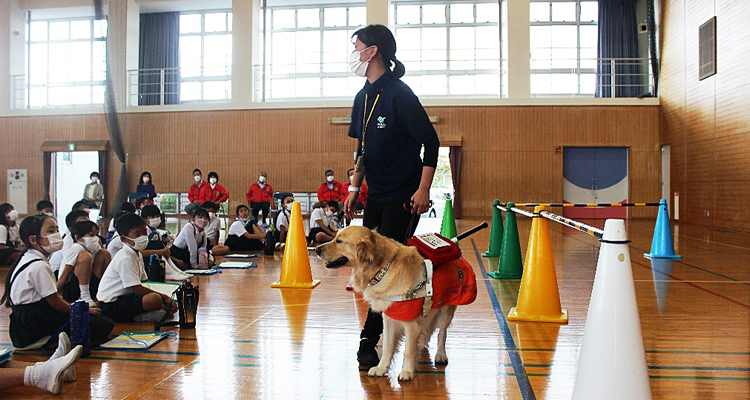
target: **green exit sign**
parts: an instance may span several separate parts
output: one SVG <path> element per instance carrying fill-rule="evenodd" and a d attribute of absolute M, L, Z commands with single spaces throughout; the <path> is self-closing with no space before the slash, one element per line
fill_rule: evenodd
<path fill-rule="evenodd" d="M 70 151 L 75 151 L 75 144 L 71 143 L 70 142 L 69 147 L 68 145 Z"/>

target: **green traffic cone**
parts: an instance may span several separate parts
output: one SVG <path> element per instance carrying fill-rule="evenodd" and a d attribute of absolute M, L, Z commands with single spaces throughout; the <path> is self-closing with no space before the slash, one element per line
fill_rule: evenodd
<path fill-rule="evenodd" d="M 523 262 L 521 254 L 520 243 L 516 218 L 515 212 L 510 209 L 516 205 L 512 203 L 507 203 L 507 209 L 501 249 L 500 261 L 498 271 L 488 273 L 488 276 L 497 279 L 521 279 L 523 272 Z"/>
<path fill-rule="evenodd" d="M 457 237 L 457 232 L 453 209 L 451 200 L 446 200 L 440 235 L 450 239 Z"/>
<path fill-rule="evenodd" d="M 498 199 L 495 199 L 493 205 L 492 221 L 489 246 L 488 251 L 483 253 L 481 257 L 500 257 L 503 232 L 503 227 L 501 210 L 498 207 L 500 203 Z"/>

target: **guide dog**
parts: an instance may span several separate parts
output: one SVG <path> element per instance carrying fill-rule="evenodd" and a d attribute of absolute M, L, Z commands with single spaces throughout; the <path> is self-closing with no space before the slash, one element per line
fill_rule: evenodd
<path fill-rule="evenodd" d="M 410 293 L 418 300 L 421 293 L 419 288 L 427 279 L 425 260 L 414 247 L 408 247 L 361 226 L 350 226 L 338 232 L 333 241 L 318 246 L 315 250 L 319 257 L 327 262 L 325 267 L 332 268 L 347 266 L 352 268 L 351 282 L 356 291 L 362 293 L 364 298 L 370 302 L 372 310 L 383 313 L 384 326 L 383 353 L 379 364 L 368 371 L 368 376 L 382 376 L 387 373 L 401 338 L 405 335 L 405 352 L 402 370 L 398 376 L 398 380 L 410 380 L 414 378 L 418 351 L 425 348 L 436 328 L 440 329 L 438 336 L 438 347 L 434 360 L 435 364 L 448 364 L 448 359 L 445 348 L 448 326 L 451 324 L 457 305 L 445 305 L 439 308 L 429 308 L 429 304 L 422 309 L 422 302 L 417 305 L 422 314 L 408 320 L 399 320 L 389 317 L 387 312 L 397 298 L 401 298 Z M 428 260 L 428 268 L 432 268 Z"/>

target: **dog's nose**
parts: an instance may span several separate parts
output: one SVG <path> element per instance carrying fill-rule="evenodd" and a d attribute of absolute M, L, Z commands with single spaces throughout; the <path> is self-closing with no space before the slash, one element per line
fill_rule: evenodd
<path fill-rule="evenodd" d="M 320 255 L 322 250 L 321 247 L 317 247 L 315 248 L 315 252 L 319 257 Z"/>

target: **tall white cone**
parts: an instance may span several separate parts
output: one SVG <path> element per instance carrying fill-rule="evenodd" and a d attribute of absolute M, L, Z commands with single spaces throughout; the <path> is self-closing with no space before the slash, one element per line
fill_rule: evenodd
<path fill-rule="evenodd" d="M 617 399 L 632 400 L 652 399 L 631 266 L 627 235 L 623 219 L 610 219 L 605 222 L 604 235 L 602 240 L 584 334 L 583 341 L 579 356 L 576 380 L 572 399 L 583 400 Z"/>

